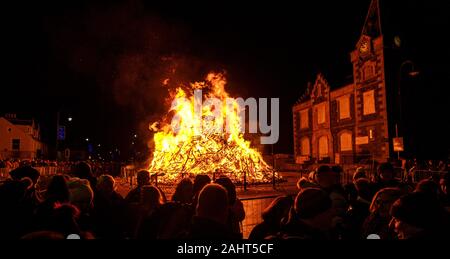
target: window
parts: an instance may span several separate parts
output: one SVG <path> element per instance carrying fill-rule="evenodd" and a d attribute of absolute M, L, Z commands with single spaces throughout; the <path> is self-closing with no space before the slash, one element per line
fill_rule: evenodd
<path fill-rule="evenodd" d="M 374 130 L 373 129 L 369 129 L 369 140 L 373 141 L 375 139 Z"/>
<path fill-rule="evenodd" d="M 12 142 L 12 150 L 20 150 L 20 139 L 13 139 Z"/>
<path fill-rule="evenodd" d="M 364 115 L 368 115 L 376 113 L 375 106 L 375 91 L 373 90 L 371 90 L 364 93 L 363 94 L 363 113 Z"/>
<path fill-rule="evenodd" d="M 321 158 L 328 157 L 328 138 L 326 136 L 322 136 L 324 137 L 319 138 L 319 157 Z"/>
<path fill-rule="evenodd" d="M 339 111 L 339 119 L 341 120 L 350 118 L 350 100 L 349 96 L 345 96 L 338 99 Z"/>
<path fill-rule="evenodd" d="M 309 119 L 308 110 L 304 110 L 300 112 L 300 128 L 303 129 L 308 129 L 309 127 Z"/>
<path fill-rule="evenodd" d="M 317 118 L 318 124 L 325 124 L 326 120 L 326 108 L 325 104 L 320 104 L 322 105 L 317 106 Z"/>
<path fill-rule="evenodd" d="M 340 134 L 340 150 L 343 151 L 351 151 L 353 150 L 352 141 L 352 134 L 348 132 L 347 132 Z"/>
<path fill-rule="evenodd" d="M 310 142 L 309 138 L 305 137 L 306 138 L 301 139 L 301 155 L 304 156 L 310 156 Z"/>
<path fill-rule="evenodd" d="M 375 68 L 374 64 L 370 64 L 372 63 L 365 65 L 363 69 L 363 78 L 364 80 L 368 80 L 374 77 L 375 75 Z"/>

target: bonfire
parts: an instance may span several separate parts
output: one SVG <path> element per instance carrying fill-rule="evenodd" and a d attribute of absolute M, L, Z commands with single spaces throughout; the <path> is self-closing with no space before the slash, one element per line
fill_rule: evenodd
<path fill-rule="evenodd" d="M 154 151 L 149 170 L 152 174 L 158 174 L 158 182 L 173 183 L 184 177 L 200 174 L 225 174 L 237 182 L 262 183 L 271 181 L 273 170 L 264 160 L 259 151 L 252 147 L 250 141 L 244 139 L 243 129 L 245 122 L 243 123 L 240 116 L 244 109 L 224 90 L 227 83 L 223 74 L 210 73 L 203 82 L 192 83 L 187 86 L 180 86 L 172 97 L 172 106 L 167 114 L 173 115 L 171 122 L 162 122 L 154 123 L 149 127 L 155 131 L 154 138 Z M 201 103 L 198 99 L 216 100 L 207 104 Z"/>

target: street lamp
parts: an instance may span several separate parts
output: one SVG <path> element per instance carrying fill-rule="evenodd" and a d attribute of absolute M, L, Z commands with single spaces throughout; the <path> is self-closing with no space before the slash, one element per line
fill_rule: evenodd
<path fill-rule="evenodd" d="M 413 77 L 418 77 L 416 76 L 420 75 L 420 71 L 416 70 L 415 65 L 415 63 L 409 60 L 406 60 L 408 61 L 404 61 L 400 66 L 399 71 L 399 81 L 398 94 L 400 98 L 401 96 L 401 81 L 403 70 L 403 69 L 406 65 L 410 65 L 411 70 L 408 72 L 408 76 Z"/>
<path fill-rule="evenodd" d="M 400 65 L 398 77 L 398 104 L 399 112 L 397 122 L 395 125 L 396 134 L 396 138 L 399 138 L 399 124 L 401 123 L 402 119 L 402 105 L 401 86 L 403 71 L 403 70 L 408 64 L 410 67 L 410 71 L 408 72 L 408 76 L 414 78 L 412 77 L 416 77 L 420 75 L 420 71 L 416 70 L 415 65 L 415 63 L 410 60 L 406 60 Z M 398 158 L 400 161 L 400 153 L 401 152 L 397 151 Z"/>

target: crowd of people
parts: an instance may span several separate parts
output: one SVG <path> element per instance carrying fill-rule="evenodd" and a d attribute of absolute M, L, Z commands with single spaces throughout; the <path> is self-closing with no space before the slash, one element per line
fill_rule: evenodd
<path fill-rule="evenodd" d="M 264 221 L 255 227 L 250 235 L 250 239 L 274 238 L 287 239 L 309 239 L 354 240 L 370 238 L 377 238 L 386 240 L 405 239 L 445 239 L 450 228 L 450 180 L 448 172 L 443 174 L 438 178 L 434 177 L 423 180 L 416 185 L 396 179 L 394 167 L 389 163 L 383 163 L 378 166 L 376 177 L 370 179 L 363 168 L 359 168 L 354 174 L 352 183 L 343 185 L 340 181 L 342 172 L 340 167 L 321 166 L 311 173 L 308 178 L 303 178 L 298 181 L 297 186 L 300 191 L 295 198 L 283 197 L 274 200 L 270 206 L 262 214 Z"/>
<path fill-rule="evenodd" d="M 84 239 L 181 239 L 208 240 L 212 239 L 235 240 L 244 238 L 241 225 L 246 215 L 243 204 L 238 197 L 234 183 L 228 177 L 220 177 L 212 181 L 208 175 L 197 175 L 195 179 L 185 178 L 179 182 L 170 198 L 159 187 L 152 184 L 150 172 L 144 170 L 137 173 L 137 186 L 123 197 L 117 192 L 115 179 L 109 174 L 95 175 L 87 162 L 79 162 L 73 166 L 71 173 L 52 176 L 44 192 L 39 192 L 36 186 L 40 176 L 39 172 L 30 165 L 19 166 L 9 172 L 10 178 L 0 183 L 0 239 L 64 239 L 68 236 L 75 234 Z M 262 213 L 262 222 L 254 227 L 249 236 L 250 240 L 279 239 L 348 240 L 365 239 L 370 235 L 375 235 L 382 239 L 444 239 L 450 225 L 449 214 L 450 209 L 449 174 L 443 174 L 441 179 L 424 180 L 415 186 L 396 180 L 393 166 L 386 163 L 379 166 L 376 179 L 368 179 L 366 172 L 361 168 L 355 172 L 352 183 L 343 185 L 340 181 L 341 167 L 320 166 L 306 178 L 299 179 L 297 186 L 299 190 L 298 195 L 278 197 Z"/>
<path fill-rule="evenodd" d="M 42 173 L 52 174 L 59 173 L 66 173 L 71 171 L 71 168 L 75 166 L 79 162 L 73 161 L 57 161 L 53 160 L 33 159 L 0 159 L 0 179 L 8 172 L 17 168 L 26 166 L 30 166 L 36 169 Z M 91 170 L 94 175 L 98 176 L 102 174 L 119 175 L 123 164 L 119 162 L 109 161 L 90 160 L 89 163 L 91 167 Z"/>

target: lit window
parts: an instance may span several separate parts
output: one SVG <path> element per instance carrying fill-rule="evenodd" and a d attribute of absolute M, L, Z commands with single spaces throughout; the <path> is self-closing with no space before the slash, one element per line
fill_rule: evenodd
<path fill-rule="evenodd" d="M 370 140 L 374 140 L 374 131 L 375 130 L 371 129 L 369 131 L 369 138 Z"/>
<path fill-rule="evenodd" d="M 309 138 L 306 138 L 306 137 L 301 140 L 301 155 L 304 156 L 310 156 L 310 143 Z"/>
<path fill-rule="evenodd" d="M 326 108 L 325 104 L 322 104 L 317 107 L 317 118 L 318 124 L 324 124 L 326 121 Z"/>
<path fill-rule="evenodd" d="M 300 112 L 300 125 L 301 129 L 305 129 L 309 128 L 309 121 L 308 110 L 304 110 Z"/>
<path fill-rule="evenodd" d="M 375 107 L 375 92 L 376 91 L 372 90 L 364 93 L 363 94 L 363 106 L 364 104 L 363 114 L 366 115 L 374 114 L 376 112 Z"/>
<path fill-rule="evenodd" d="M 340 145 L 341 151 L 351 151 L 353 150 L 352 141 L 352 134 L 350 133 L 344 133 L 340 135 Z"/>
<path fill-rule="evenodd" d="M 319 154 L 320 158 L 328 157 L 328 138 L 326 136 L 322 136 L 324 137 L 319 138 Z"/>
<path fill-rule="evenodd" d="M 338 99 L 339 107 L 339 117 L 341 120 L 350 118 L 350 100 L 349 96 L 345 96 Z"/>
<path fill-rule="evenodd" d="M 367 80 L 373 78 L 375 75 L 375 68 L 373 64 L 366 64 L 368 65 L 364 66 L 363 73 L 364 80 Z"/>

